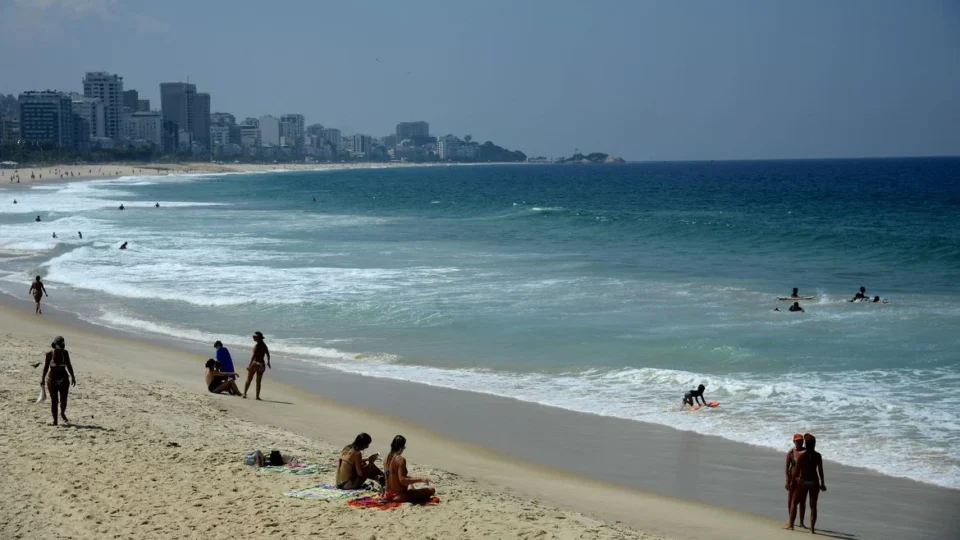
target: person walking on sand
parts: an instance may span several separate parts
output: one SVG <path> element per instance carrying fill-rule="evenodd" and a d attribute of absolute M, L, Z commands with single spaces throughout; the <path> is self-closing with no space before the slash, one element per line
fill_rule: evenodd
<path fill-rule="evenodd" d="M 794 482 L 797 487 L 797 493 L 794 498 L 790 514 L 789 522 L 783 528 L 793 530 L 798 506 L 809 494 L 810 515 L 811 521 L 810 530 L 814 535 L 818 513 L 818 499 L 821 491 L 826 492 L 827 488 L 825 484 L 822 457 L 815 449 L 816 445 L 816 438 L 808 433 L 803 436 L 806 450 L 798 455 L 797 463 L 793 471 Z"/>
<path fill-rule="evenodd" d="M 270 362 L 270 352 L 264 340 L 264 336 L 261 332 L 255 331 L 252 336 L 255 342 L 250 363 L 247 369 L 247 380 L 246 378 L 243 394 L 243 398 L 247 397 L 248 390 L 254 376 L 256 377 L 256 400 L 261 400 L 260 395 L 262 377 L 267 368 L 273 369 Z"/>
<path fill-rule="evenodd" d="M 35 313 L 38 315 L 42 314 L 41 305 L 41 301 L 44 295 L 48 296 L 43 283 L 41 281 L 41 276 L 37 275 L 34 282 L 31 284 L 30 291 L 36 303 Z"/>
<path fill-rule="evenodd" d="M 76 386 L 76 379 L 68 352 L 65 348 L 65 342 L 63 336 L 56 336 L 51 344 L 51 350 L 46 353 L 41 383 L 41 387 L 45 385 L 51 401 L 52 426 L 58 425 L 58 418 L 57 411 L 59 405 L 60 417 L 64 423 L 70 423 L 65 414 L 70 386 Z"/>
<path fill-rule="evenodd" d="M 385 499 L 391 501 L 417 503 L 428 503 L 435 494 L 435 489 L 431 485 L 430 479 L 425 477 L 417 478 L 408 475 L 407 464 L 405 458 L 402 454 L 405 449 L 406 439 L 401 435 L 396 435 L 391 444 L 391 450 L 384 463 L 386 478 L 386 488 Z M 428 486 L 411 490 L 411 486 L 420 483 Z"/>
<path fill-rule="evenodd" d="M 785 467 L 785 488 L 788 493 L 788 516 L 792 509 L 795 495 L 797 490 L 793 476 L 793 470 L 796 466 L 799 455 L 804 451 L 804 442 L 803 435 L 799 434 L 794 434 L 793 439 L 794 447 L 786 454 Z M 806 528 L 804 522 L 806 506 L 805 500 L 799 501 L 799 512 L 800 528 Z"/>

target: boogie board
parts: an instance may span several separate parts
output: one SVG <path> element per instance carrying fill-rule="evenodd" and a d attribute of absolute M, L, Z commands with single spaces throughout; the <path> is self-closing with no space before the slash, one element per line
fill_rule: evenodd
<path fill-rule="evenodd" d="M 721 404 L 717 401 L 708 401 L 705 407 L 709 408 L 714 408 L 719 406 Z M 696 405 L 691 408 L 691 410 L 698 410 L 704 407 L 700 405 Z"/>
<path fill-rule="evenodd" d="M 792 300 L 794 301 L 803 300 L 805 301 L 812 300 L 816 297 L 814 296 L 800 296 L 796 297 L 778 297 L 779 302 L 780 301 L 788 301 Z"/>

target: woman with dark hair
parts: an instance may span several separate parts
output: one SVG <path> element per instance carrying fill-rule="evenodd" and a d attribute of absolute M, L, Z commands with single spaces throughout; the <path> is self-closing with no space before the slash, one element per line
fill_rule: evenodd
<path fill-rule="evenodd" d="M 51 344 L 52 350 L 46 353 L 41 383 L 41 387 L 45 384 L 51 401 L 52 425 L 58 425 L 57 409 L 59 404 L 60 416 L 65 423 L 70 423 L 65 414 L 70 385 L 76 386 L 76 380 L 68 352 L 65 348 L 65 339 L 61 336 L 56 336 Z"/>
<path fill-rule="evenodd" d="M 237 375 L 233 372 L 223 372 L 219 370 L 219 366 L 216 360 L 209 358 L 205 364 L 206 371 L 205 376 L 206 383 L 209 391 L 216 394 L 227 392 L 231 395 L 240 395 L 240 391 L 231 377 Z"/>
<path fill-rule="evenodd" d="M 385 461 L 386 477 L 386 499 L 399 502 L 424 503 L 429 502 L 435 494 L 435 489 L 431 487 L 412 489 L 410 487 L 421 482 L 427 486 L 431 485 L 430 479 L 425 477 L 421 478 L 412 477 L 408 475 L 406 459 L 402 454 L 405 449 L 406 439 L 401 435 L 396 435 L 391 444 L 391 450 Z"/>
<path fill-rule="evenodd" d="M 367 479 L 372 479 L 383 485 L 383 472 L 374 464 L 380 455 L 375 453 L 368 458 L 363 459 L 362 452 L 368 448 L 372 442 L 372 438 L 366 433 L 360 433 L 351 444 L 342 449 L 338 466 L 336 478 L 337 488 L 346 490 L 357 489 L 363 486 Z"/>
<path fill-rule="evenodd" d="M 247 379 L 246 379 L 242 398 L 246 398 L 248 390 L 254 376 L 256 377 L 256 400 L 261 400 L 260 396 L 261 386 L 263 375 L 267 368 L 272 368 L 270 361 L 270 352 L 264 340 L 264 336 L 261 332 L 257 331 L 253 333 L 252 337 L 255 342 L 250 363 L 247 369 Z"/>
<path fill-rule="evenodd" d="M 42 314 L 41 305 L 41 301 L 44 295 L 47 295 L 44 285 L 41 280 L 41 276 L 37 275 L 35 281 L 31 285 L 30 292 L 34 299 L 36 304 L 35 311 L 36 314 Z"/>

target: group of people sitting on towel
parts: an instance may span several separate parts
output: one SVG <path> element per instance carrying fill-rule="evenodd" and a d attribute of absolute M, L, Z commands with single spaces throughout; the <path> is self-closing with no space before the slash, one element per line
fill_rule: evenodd
<path fill-rule="evenodd" d="M 407 463 L 403 453 L 406 447 L 406 438 L 400 434 L 394 437 L 382 471 L 376 464 L 379 458 L 379 453 L 375 453 L 365 458 L 362 453 L 372 445 L 372 437 L 366 433 L 359 433 L 353 442 L 342 449 L 339 459 L 336 476 L 336 487 L 345 490 L 360 489 L 369 479 L 379 484 L 386 500 L 399 502 L 422 503 L 429 502 L 435 494 L 435 489 L 431 485 L 430 479 L 425 477 L 415 477 L 408 474 Z M 417 484 L 423 484 L 427 487 L 412 488 Z"/>

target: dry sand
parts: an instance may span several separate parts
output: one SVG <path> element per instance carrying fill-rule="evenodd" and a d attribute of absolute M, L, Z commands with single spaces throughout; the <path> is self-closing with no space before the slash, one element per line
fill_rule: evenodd
<path fill-rule="evenodd" d="M 95 331 L 62 317 L 34 316 L 28 305 L 18 302 L 16 307 L 0 306 L 0 372 L 5 380 L 0 390 L 0 479 L 0 538 L 186 538 L 338 537 L 353 538 L 667 538 L 754 539 L 789 537 L 771 520 L 626 489 L 515 460 L 370 411 L 346 407 L 267 378 L 262 402 L 205 393 L 200 355 Z M 259 474 L 241 462 L 243 454 L 251 448 L 274 449 L 311 461 L 332 464 L 339 448 L 360 431 L 370 431 L 375 441 L 372 450 L 386 454 L 386 443 L 398 432 L 409 438 L 407 457 L 417 473 L 434 479 L 442 502 L 434 507 L 408 507 L 387 511 L 354 509 L 341 502 L 303 501 L 282 496 L 284 491 L 333 479 L 332 472 L 306 478 Z M 74 427 L 50 427 L 49 404 L 34 404 L 40 377 L 39 368 L 32 368 L 55 334 L 65 335 L 78 377 L 68 412 Z"/>

